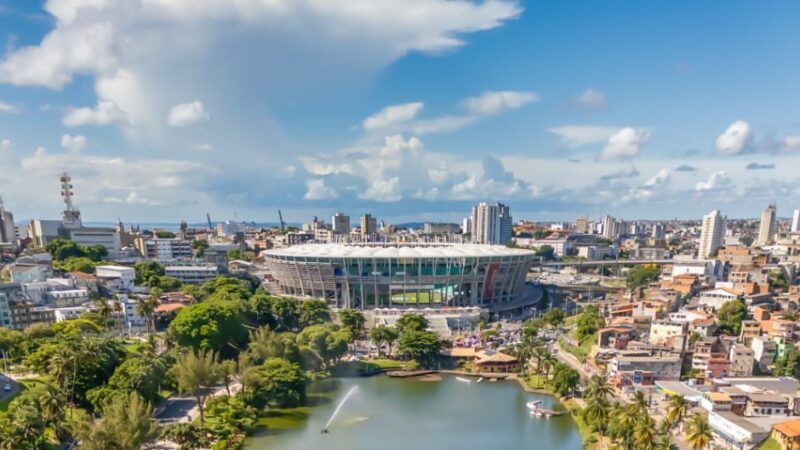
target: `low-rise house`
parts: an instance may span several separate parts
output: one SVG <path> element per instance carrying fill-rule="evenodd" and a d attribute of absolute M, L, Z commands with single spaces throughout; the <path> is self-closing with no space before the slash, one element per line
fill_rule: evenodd
<path fill-rule="evenodd" d="M 492 373 L 509 373 L 514 371 L 518 365 L 518 360 L 514 357 L 498 351 L 485 349 L 475 353 L 475 365 L 479 372 Z"/>
<path fill-rule="evenodd" d="M 701 291 L 697 299 L 698 305 L 706 306 L 718 311 L 724 304 L 737 299 L 737 294 L 729 289 L 723 288 Z"/>
<path fill-rule="evenodd" d="M 723 392 L 705 392 L 702 397 L 700 404 L 703 408 L 710 412 L 731 411 L 732 405 L 732 401 L 730 396 Z"/>
<path fill-rule="evenodd" d="M 96 266 L 96 275 L 99 281 L 105 285 L 110 291 L 130 291 L 134 289 L 135 276 L 135 272 L 134 268 L 122 266 L 110 265 Z"/>
<path fill-rule="evenodd" d="M 745 411 L 745 415 L 750 416 L 788 416 L 790 412 L 788 399 L 779 394 L 767 393 L 756 393 L 748 395 L 748 402 Z"/>
<path fill-rule="evenodd" d="M 756 337 L 752 339 L 751 346 L 754 353 L 754 359 L 763 373 L 767 371 L 769 366 L 774 362 L 777 350 L 777 346 L 775 342 L 765 337 Z"/>
<path fill-rule="evenodd" d="M 751 348 L 747 347 L 743 344 L 735 344 L 729 349 L 728 358 L 731 364 L 731 370 L 730 375 L 736 377 L 747 377 L 752 375 L 755 361 L 755 353 Z"/>
<path fill-rule="evenodd" d="M 739 341 L 745 345 L 751 345 L 753 339 L 761 335 L 761 326 L 760 322 L 753 320 L 743 320 L 741 326 Z"/>
<path fill-rule="evenodd" d="M 628 344 L 632 339 L 635 328 L 629 325 L 618 325 L 620 326 L 605 327 L 598 330 L 598 348 L 614 348 L 620 350 L 626 348 Z"/>
<path fill-rule="evenodd" d="M 617 376 L 622 373 L 639 371 L 644 372 L 651 372 L 655 380 L 666 379 L 679 379 L 681 372 L 681 358 L 677 356 L 627 356 L 619 355 L 612 358 L 608 365 L 608 371 L 610 376 Z"/>
<path fill-rule="evenodd" d="M 702 337 L 706 337 L 713 336 L 717 329 L 716 321 L 712 318 L 699 318 L 691 321 L 689 325 L 689 333 L 698 333 Z"/>
<path fill-rule="evenodd" d="M 772 430 L 771 437 L 779 443 L 782 450 L 800 450 L 800 418 L 796 418 L 774 424 Z"/>
<path fill-rule="evenodd" d="M 769 436 L 769 431 L 757 425 L 745 418 L 728 411 L 722 411 L 720 412 L 710 412 L 708 418 L 709 424 L 712 429 L 714 443 L 724 448 L 743 449 L 751 449 L 764 440 Z"/>
<path fill-rule="evenodd" d="M 658 321 L 652 323 L 650 328 L 649 341 L 651 344 L 658 345 L 663 345 L 670 337 L 685 334 L 687 329 L 687 325 L 683 323 L 677 323 L 666 321 Z"/>
<path fill-rule="evenodd" d="M 216 277 L 219 274 L 218 267 L 214 265 L 174 265 L 174 266 L 165 266 L 165 275 L 178 279 L 181 283 L 190 284 L 201 284 L 209 279 Z"/>

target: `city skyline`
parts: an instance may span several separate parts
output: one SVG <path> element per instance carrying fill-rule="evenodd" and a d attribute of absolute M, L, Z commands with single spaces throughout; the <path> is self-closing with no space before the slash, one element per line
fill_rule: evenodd
<path fill-rule="evenodd" d="M 765 7 L 735 1 L 723 9 L 687 2 L 676 5 L 643 5 L 632 1 L 565 9 L 549 3 L 441 1 L 431 0 L 402 6 L 374 2 L 372 15 L 359 14 L 351 5 L 324 8 L 311 2 L 273 2 L 275 9 L 247 0 L 239 11 L 222 4 L 206 12 L 193 11 L 181 2 L 131 2 L 140 14 L 128 21 L 114 5 L 10 1 L 0 9 L 0 29 L 6 30 L 0 61 L 0 193 L 18 221 L 56 217 L 62 206 L 55 177 L 69 170 L 76 186 L 76 202 L 87 221 L 202 221 L 207 211 L 217 218 L 277 222 L 277 209 L 293 224 L 341 210 L 357 215 L 367 212 L 390 222 L 459 221 L 480 201 L 507 203 L 519 219 L 572 220 L 584 214 L 635 219 L 698 219 L 714 208 L 731 217 L 757 218 L 768 203 L 778 202 L 778 217 L 788 217 L 800 204 L 796 166 L 800 132 L 794 116 L 800 95 L 789 88 L 799 66 L 786 58 L 795 48 L 792 19 L 800 6 L 785 1 Z M 392 23 L 404 11 L 413 11 L 417 19 Z M 192 32 L 199 26 L 209 30 L 205 37 Z M 237 31 L 223 36 L 223 23 Z M 288 14 L 294 25 L 277 24 Z M 303 25 L 318 24 L 312 33 Z"/>

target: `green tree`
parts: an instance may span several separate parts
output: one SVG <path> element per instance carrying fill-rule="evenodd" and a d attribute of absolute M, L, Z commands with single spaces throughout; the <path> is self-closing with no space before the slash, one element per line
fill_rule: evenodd
<path fill-rule="evenodd" d="M 350 335 L 347 330 L 341 330 L 335 325 L 329 323 L 322 325 L 312 325 L 305 328 L 297 335 L 297 342 L 300 347 L 306 346 L 315 352 L 320 358 L 325 366 L 329 367 L 337 362 L 347 352 Z"/>
<path fill-rule="evenodd" d="M 408 313 L 402 315 L 397 321 L 395 325 L 397 332 L 401 335 L 409 331 L 422 331 L 427 330 L 430 325 L 428 320 L 423 316 L 419 314 Z"/>
<path fill-rule="evenodd" d="M 147 284 L 153 276 L 162 276 L 165 274 L 165 270 L 164 266 L 154 261 L 143 261 L 135 264 L 134 268 L 135 270 L 135 282 L 139 285 Z"/>
<path fill-rule="evenodd" d="M 374 342 L 378 350 L 378 355 L 382 357 L 382 350 L 383 344 L 387 344 L 390 349 L 398 337 L 398 333 L 394 328 L 384 325 L 377 325 L 369 331 L 369 337 L 372 342 Z"/>
<path fill-rule="evenodd" d="M 654 265 L 642 265 L 633 268 L 628 271 L 626 278 L 626 285 L 630 290 L 634 290 L 646 286 L 653 281 L 658 280 L 660 273 L 658 267 Z"/>
<path fill-rule="evenodd" d="M 225 356 L 235 355 L 240 347 L 247 342 L 247 332 L 244 326 L 239 305 L 229 301 L 207 301 L 190 305 L 182 309 L 170 324 L 169 329 L 170 334 L 175 337 L 177 344 L 199 350 L 210 350 Z"/>
<path fill-rule="evenodd" d="M 10 360 L 18 360 L 23 356 L 25 344 L 27 340 L 27 338 L 25 334 L 17 330 L 13 330 L 4 327 L 0 327 L 0 348 Z"/>
<path fill-rule="evenodd" d="M 365 316 L 361 311 L 354 309 L 342 309 L 338 311 L 339 319 L 344 327 L 348 330 L 353 338 L 354 339 L 358 338 L 363 335 L 365 322 Z"/>
<path fill-rule="evenodd" d="M 45 250 L 52 256 L 55 261 L 62 261 L 74 257 L 85 257 L 86 255 L 79 245 L 73 241 L 59 238 L 51 241 L 45 246 Z"/>
<path fill-rule="evenodd" d="M 104 409 L 102 417 L 97 421 L 89 415 L 75 426 L 75 436 L 79 440 L 81 449 L 92 450 L 138 450 L 155 436 L 155 428 L 151 419 L 152 407 L 136 393 L 132 392 L 128 394 L 117 397 Z"/>
<path fill-rule="evenodd" d="M 607 400 L 613 393 L 611 386 L 607 382 L 606 378 L 598 375 L 594 375 L 589 379 L 584 396 L 588 401 L 603 400 Z"/>
<path fill-rule="evenodd" d="M 301 303 L 298 309 L 299 315 L 299 324 L 301 328 L 325 323 L 331 321 L 330 311 L 326 302 L 321 300 L 306 300 Z"/>
<path fill-rule="evenodd" d="M 742 322 L 747 314 L 747 309 L 743 302 L 739 300 L 732 300 L 723 304 L 717 315 L 717 323 L 719 331 L 725 333 L 732 335 L 738 335 L 740 332 Z"/>
<path fill-rule="evenodd" d="M 669 404 L 667 411 L 666 419 L 671 426 L 672 427 L 679 426 L 687 415 L 689 411 L 689 405 L 684 396 L 680 395 L 674 395 L 670 397 Z"/>
<path fill-rule="evenodd" d="M 580 380 L 580 375 L 577 371 L 566 365 L 561 363 L 555 364 L 553 377 L 551 381 L 555 392 L 559 395 L 565 395 L 577 386 Z"/>
<path fill-rule="evenodd" d="M 541 245 L 535 252 L 535 256 L 539 257 L 546 261 L 556 260 L 555 250 L 552 246 L 548 245 Z"/>
<path fill-rule="evenodd" d="M 578 318 L 576 324 L 576 333 L 578 338 L 581 339 L 591 335 L 597 331 L 604 325 L 604 320 L 597 306 L 595 305 L 589 305 L 583 309 Z"/>
<path fill-rule="evenodd" d="M 784 354 L 775 361 L 775 365 L 773 371 L 774 374 L 780 376 L 788 376 L 792 377 L 796 376 L 800 367 L 800 351 L 793 347 L 790 347 L 785 350 Z"/>
<path fill-rule="evenodd" d="M 102 245 L 98 244 L 93 244 L 95 245 L 81 246 L 81 250 L 84 256 L 95 262 L 99 262 L 104 260 L 108 256 L 108 252 L 106 248 Z"/>
<path fill-rule="evenodd" d="M 172 239 L 176 237 L 174 233 L 169 231 L 161 230 L 159 230 L 154 233 L 157 238 L 162 239 Z"/>
<path fill-rule="evenodd" d="M 192 241 L 191 245 L 194 250 L 197 257 L 204 257 L 205 250 L 209 248 L 209 242 L 205 239 L 197 239 Z"/>
<path fill-rule="evenodd" d="M 208 299 L 213 296 L 217 298 L 236 298 L 242 301 L 246 301 L 253 294 L 253 289 L 250 282 L 246 280 L 237 278 L 222 276 L 217 276 L 206 281 L 197 289 L 196 298 L 200 300 Z"/>
<path fill-rule="evenodd" d="M 57 267 L 62 270 L 68 272 L 81 272 L 89 274 L 94 273 L 97 263 L 88 257 L 70 257 L 56 263 Z"/>
<path fill-rule="evenodd" d="M 442 343 L 437 334 L 432 332 L 412 329 L 406 329 L 400 336 L 398 342 L 398 354 L 408 359 L 412 359 L 424 365 L 430 365 L 442 349 Z"/>
<path fill-rule="evenodd" d="M 0 450 L 30 450 L 43 449 L 46 443 L 45 431 L 47 425 L 40 411 L 40 406 L 36 398 L 30 395 L 26 395 L 11 402 L 8 411 L 0 417 Z"/>
<path fill-rule="evenodd" d="M 215 354 L 210 351 L 203 351 L 193 350 L 179 356 L 173 369 L 175 373 L 179 391 L 186 394 L 193 396 L 197 402 L 201 423 L 204 423 L 205 418 L 204 413 L 206 399 L 220 379 L 220 372 Z"/>
<path fill-rule="evenodd" d="M 279 357 L 288 359 L 292 361 L 297 361 L 299 357 L 298 348 L 296 342 L 296 335 L 290 332 L 279 333 L 271 330 L 267 327 L 261 327 L 250 332 L 250 341 L 248 345 L 248 352 L 252 360 L 258 363 L 262 363 L 269 358 Z"/>
<path fill-rule="evenodd" d="M 300 405 L 305 398 L 307 379 L 299 365 L 282 358 L 268 358 L 259 370 L 260 374 L 260 383 L 256 394 L 264 404 L 276 407 L 290 407 Z"/>
<path fill-rule="evenodd" d="M 551 308 L 543 314 L 542 319 L 549 325 L 554 328 L 560 326 L 564 321 L 565 317 L 565 313 L 559 308 Z"/>
<path fill-rule="evenodd" d="M 597 398 L 593 399 L 588 399 L 586 408 L 583 411 L 583 415 L 584 419 L 591 429 L 600 436 L 601 449 L 603 446 L 603 440 L 607 433 L 609 421 L 611 413 L 611 406 L 609 402 L 606 398 Z"/>
<path fill-rule="evenodd" d="M 706 416 L 701 413 L 695 413 L 691 418 L 688 425 L 687 430 L 686 440 L 692 450 L 701 450 L 709 447 L 712 439 L 712 431 Z"/>

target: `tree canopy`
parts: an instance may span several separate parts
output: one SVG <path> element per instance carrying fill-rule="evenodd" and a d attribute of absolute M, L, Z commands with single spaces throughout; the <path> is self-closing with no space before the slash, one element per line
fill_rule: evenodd
<path fill-rule="evenodd" d="M 190 305 L 182 309 L 171 323 L 168 329 L 179 345 L 192 348 L 196 350 L 207 350 L 216 352 L 225 357 L 234 355 L 247 341 L 247 332 L 243 322 L 240 306 L 232 301 L 207 301 Z"/>
<path fill-rule="evenodd" d="M 738 300 L 733 300 L 724 303 L 718 312 L 717 319 L 718 329 L 722 332 L 732 335 L 738 335 L 741 329 L 741 324 L 747 314 L 747 309 L 744 303 Z"/>

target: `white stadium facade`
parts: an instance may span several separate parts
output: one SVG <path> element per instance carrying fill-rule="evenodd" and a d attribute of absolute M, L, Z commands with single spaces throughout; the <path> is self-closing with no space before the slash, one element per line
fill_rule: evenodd
<path fill-rule="evenodd" d="M 283 294 L 298 297 L 311 297 L 324 299 L 338 307 L 366 309 L 405 307 L 435 308 L 440 307 L 491 307 L 518 303 L 524 291 L 527 273 L 536 259 L 532 251 L 493 245 L 461 244 L 396 243 L 362 244 L 305 244 L 262 252 L 272 278 Z"/>

